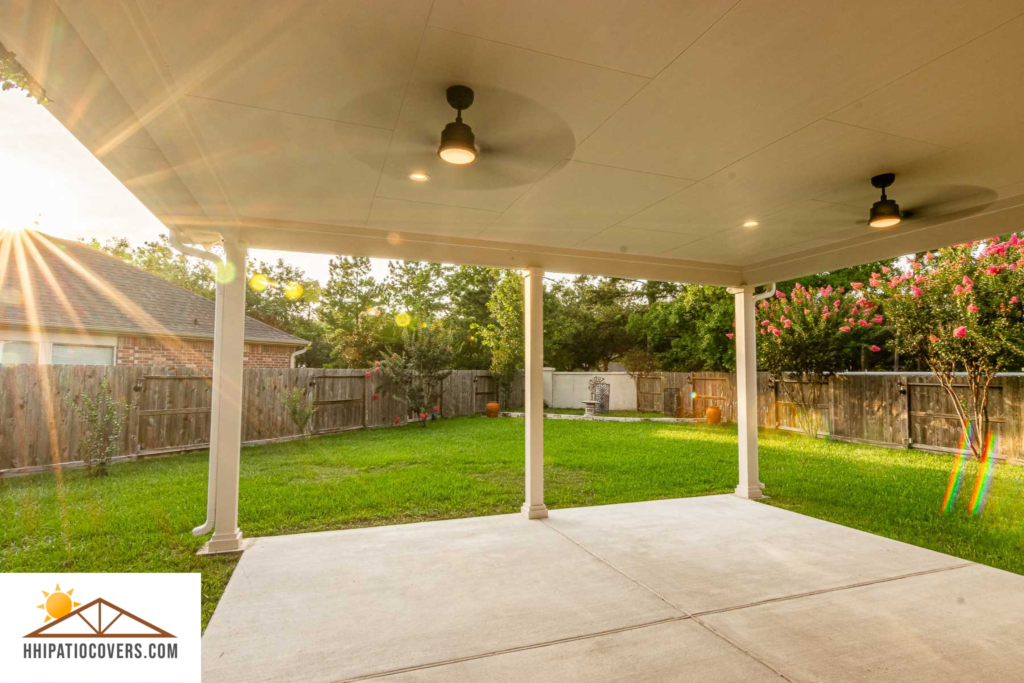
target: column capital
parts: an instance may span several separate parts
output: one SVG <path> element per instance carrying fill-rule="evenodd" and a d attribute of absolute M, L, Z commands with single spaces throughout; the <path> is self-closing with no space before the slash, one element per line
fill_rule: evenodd
<path fill-rule="evenodd" d="M 543 277 L 545 272 L 542 267 L 538 267 L 530 266 L 531 267 L 522 268 L 521 271 L 524 277 L 527 278 L 532 276 Z"/>
<path fill-rule="evenodd" d="M 727 292 L 733 295 L 748 294 L 752 294 L 755 289 L 755 285 L 741 285 L 739 286 L 733 286 L 727 287 Z"/>

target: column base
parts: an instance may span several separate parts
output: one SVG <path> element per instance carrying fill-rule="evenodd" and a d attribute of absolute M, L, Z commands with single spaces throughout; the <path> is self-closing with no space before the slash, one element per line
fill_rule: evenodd
<path fill-rule="evenodd" d="M 541 519 L 548 518 L 548 510 L 544 504 L 539 504 L 531 505 L 525 501 L 521 509 L 521 514 L 528 519 Z"/>
<path fill-rule="evenodd" d="M 203 545 L 201 549 L 197 552 L 197 555 L 210 555 L 240 553 L 252 545 L 252 539 L 243 538 L 243 533 L 237 529 L 234 532 L 221 534 L 215 533 L 209 542 Z"/>
<path fill-rule="evenodd" d="M 737 486 L 734 493 L 741 498 L 752 499 L 759 499 L 767 497 L 763 494 L 762 485 L 758 484 L 753 486 Z"/>

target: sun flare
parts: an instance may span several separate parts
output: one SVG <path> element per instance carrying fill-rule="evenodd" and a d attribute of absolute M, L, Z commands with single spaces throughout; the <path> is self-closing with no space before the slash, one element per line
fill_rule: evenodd
<path fill-rule="evenodd" d="M 53 593 L 49 593 L 44 590 L 45 602 L 37 607 L 46 611 L 47 615 L 44 621 L 44 624 L 52 619 L 58 619 L 67 615 L 76 607 L 82 604 L 74 601 L 71 596 L 74 590 L 62 591 L 58 583 Z"/>

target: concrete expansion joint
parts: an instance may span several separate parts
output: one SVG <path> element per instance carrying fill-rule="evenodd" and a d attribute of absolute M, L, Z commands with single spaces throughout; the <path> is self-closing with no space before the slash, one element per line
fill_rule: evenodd
<path fill-rule="evenodd" d="M 388 677 L 410 672 L 434 668 L 492 657 L 558 645 L 647 628 L 691 619 L 687 614 L 643 623 L 558 639 L 457 658 L 359 676 L 354 678 L 339 679 L 331 683 L 351 683 Z"/>
<path fill-rule="evenodd" d="M 554 526 L 548 521 L 544 519 L 543 523 L 552 530 L 568 540 L 603 564 L 638 586 L 656 597 L 674 610 L 679 611 L 682 615 L 689 616 L 683 609 L 673 603 L 664 596 L 659 593 L 600 556 L 586 546 Z"/>
<path fill-rule="evenodd" d="M 704 616 L 750 608 L 773 603 L 782 602 L 829 593 L 842 591 L 926 575 L 960 569 L 974 566 L 974 563 L 964 563 L 945 567 L 937 568 L 855 583 L 785 596 L 781 596 L 745 604 L 692 613 L 691 617 L 695 619 Z"/>

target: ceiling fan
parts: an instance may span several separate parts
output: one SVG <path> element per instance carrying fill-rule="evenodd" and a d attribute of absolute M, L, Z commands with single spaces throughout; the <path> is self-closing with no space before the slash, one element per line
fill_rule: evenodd
<path fill-rule="evenodd" d="M 458 112 L 455 121 L 447 124 L 441 134 L 441 141 L 437 152 L 439 157 L 448 163 L 456 165 L 466 165 L 475 161 L 479 153 L 471 127 L 462 121 L 462 111 L 471 107 L 474 100 L 474 91 L 466 85 L 454 85 L 447 88 L 446 93 L 446 99 L 449 105 Z"/>
<path fill-rule="evenodd" d="M 416 104 L 403 116 L 388 154 L 387 167 L 392 178 L 413 181 L 424 189 L 419 192 L 493 190 L 530 186 L 549 170 L 558 171 L 557 164 L 572 155 L 577 143 L 572 128 L 553 107 L 518 92 L 491 86 L 473 88 L 464 84 L 437 86 L 435 81 L 409 97 Z M 456 111 L 455 121 L 443 113 L 449 106 Z"/>
<path fill-rule="evenodd" d="M 897 202 L 887 196 L 886 189 L 892 186 L 897 176 L 893 173 L 883 173 L 870 178 L 872 186 L 881 190 L 881 198 L 872 205 L 867 223 L 874 229 L 888 229 L 906 221 L 940 215 L 947 214 L 953 211 L 980 211 L 999 196 L 991 188 L 963 185 L 918 186 L 914 188 L 919 201 L 925 200 L 923 205 L 901 210 Z"/>

